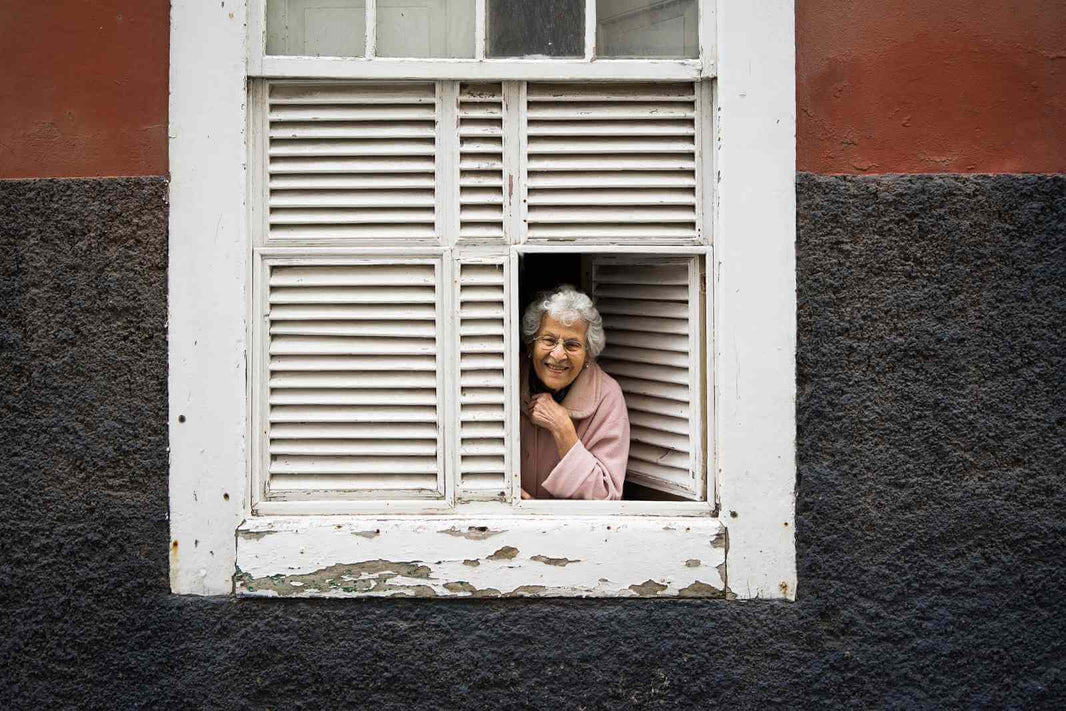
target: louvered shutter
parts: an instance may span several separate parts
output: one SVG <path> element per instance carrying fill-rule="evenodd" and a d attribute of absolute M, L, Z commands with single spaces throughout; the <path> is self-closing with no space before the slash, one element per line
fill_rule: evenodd
<path fill-rule="evenodd" d="M 509 406 L 509 364 L 507 360 L 508 319 L 507 312 L 507 285 L 505 263 L 501 260 L 459 263 L 456 301 L 459 316 L 458 371 L 458 496 L 460 500 L 506 499 L 510 487 L 509 465 L 505 440 Z"/>
<path fill-rule="evenodd" d="M 339 264 L 296 259 L 265 265 L 265 336 L 261 341 L 266 361 L 265 446 L 268 497 L 273 499 L 442 497 L 443 493 L 443 447 L 439 412 L 443 385 L 438 354 L 441 345 L 440 268 L 439 260 L 414 259 L 362 260 Z"/>
<path fill-rule="evenodd" d="M 630 84 L 528 84 L 525 171 L 527 241 L 557 240 L 591 242 L 679 243 L 697 241 L 696 96 L 692 83 Z"/>
<path fill-rule="evenodd" d="M 600 358 L 601 366 L 618 381 L 624 393 L 631 425 L 631 443 L 627 480 L 650 488 L 700 501 L 704 496 L 701 340 L 700 320 L 703 312 L 698 257 L 671 258 L 642 256 L 638 259 L 606 256 L 592 259 L 592 289 L 607 334 L 607 346 Z"/>
<path fill-rule="evenodd" d="M 504 237 L 504 214 L 503 96 L 501 83 L 485 84 L 461 83 L 459 89 L 458 108 L 459 159 L 459 241 L 502 241 Z"/>
<path fill-rule="evenodd" d="M 268 89 L 268 237 L 275 239 L 342 238 L 360 241 L 374 240 L 433 241 L 436 235 L 435 191 L 437 98 L 434 83 L 342 84 L 273 82 Z"/>

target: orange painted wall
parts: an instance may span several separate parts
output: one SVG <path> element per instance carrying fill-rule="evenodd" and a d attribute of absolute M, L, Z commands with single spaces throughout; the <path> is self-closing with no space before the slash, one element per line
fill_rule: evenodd
<path fill-rule="evenodd" d="M 821 173 L 965 172 L 1066 172 L 1066 0 L 796 0 L 798 169 Z M 148 175 L 167 174 L 167 72 L 169 4 L 166 0 L 0 0 L 0 178 Z"/>
<path fill-rule="evenodd" d="M 1066 172 L 1066 0 L 796 0 L 797 68 L 797 142 L 799 170 L 820 173 L 1031 172 Z"/>
<path fill-rule="evenodd" d="M 158 175 L 167 173 L 167 136 L 169 0 L 0 0 L 0 178 Z"/>

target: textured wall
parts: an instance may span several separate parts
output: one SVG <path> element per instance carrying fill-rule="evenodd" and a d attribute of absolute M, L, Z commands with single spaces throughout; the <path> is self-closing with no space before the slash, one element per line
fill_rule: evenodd
<path fill-rule="evenodd" d="M 1066 172 L 1066 4 L 1055 0 L 796 0 L 797 82 L 797 141 L 799 170 L 822 173 Z"/>
<path fill-rule="evenodd" d="M 428 708 L 691 708 L 724 702 L 743 709 L 785 706 L 1061 708 L 1066 702 L 1066 568 L 1061 564 L 1066 528 L 1066 335 L 1066 177 L 801 178 L 798 185 L 799 373 L 798 599 L 795 603 L 620 601 L 241 601 L 175 597 L 167 594 L 165 184 L 153 179 L 0 182 L 0 511 L 4 540 L 0 552 L 0 696 L 9 708 L 83 707 L 320 708 L 334 702 L 385 709 Z"/>
<path fill-rule="evenodd" d="M 0 178 L 83 176 L 161 175 L 167 173 L 167 110 L 168 94 L 169 0 L 3 0 L 0 9 Z"/>

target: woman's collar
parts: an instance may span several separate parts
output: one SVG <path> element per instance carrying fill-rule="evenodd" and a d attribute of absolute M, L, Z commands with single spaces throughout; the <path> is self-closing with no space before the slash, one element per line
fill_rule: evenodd
<path fill-rule="evenodd" d="M 602 371 L 594 361 L 588 361 L 588 367 L 584 368 L 572 384 L 561 404 L 567 409 L 572 419 L 583 419 L 592 415 L 599 401 L 602 381 Z M 523 411 L 528 411 L 528 405 L 531 397 L 529 372 L 530 368 L 528 358 L 522 358 L 520 372 L 520 392 Z"/>

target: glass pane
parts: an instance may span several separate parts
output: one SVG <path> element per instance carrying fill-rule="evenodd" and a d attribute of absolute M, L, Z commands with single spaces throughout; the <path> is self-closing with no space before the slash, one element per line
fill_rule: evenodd
<path fill-rule="evenodd" d="M 584 0 L 487 0 L 487 57 L 507 57 L 537 55 L 564 57 L 584 57 Z"/>
<path fill-rule="evenodd" d="M 377 43 L 376 55 L 384 57 L 429 57 L 468 58 L 474 56 L 474 30 L 475 0 L 377 0 Z"/>
<path fill-rule="evenodd" d="M 649 57 L 698 58 L 698 19 L 697 0 L 597 0 L 597 57 Z"/>
<path fill-rule="evenodd" d="M 340 56 L 350 57 L 361 56 L 365 53 L 365 19 L 364 0 L 267 0 L 267 55 Z"/>

